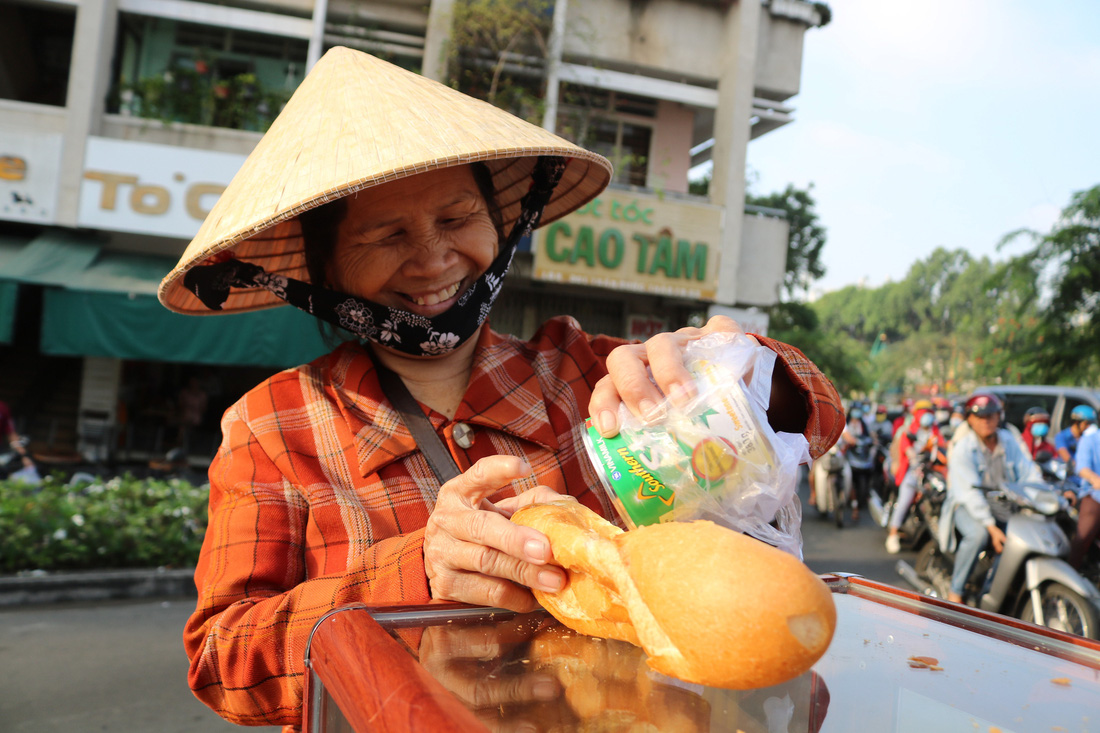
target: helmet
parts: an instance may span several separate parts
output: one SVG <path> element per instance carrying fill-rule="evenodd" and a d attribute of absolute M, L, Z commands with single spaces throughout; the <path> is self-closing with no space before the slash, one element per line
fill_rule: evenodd
<path fill-rule="evenodd" d="M 990 393 L 976 393 L 969 398 L 965 405 L 965 413 L 968 415 L 974 415 L 984 417 L 997 414 L 1003 411 L 1003 406 L 1000 400 L 997 396 Z"/>
<path fill-rule="evenodd" d="M 1095 423 L 1097 418 L 1095 409 L 1090 406 L 1082 404 L 1077 406 L 1071 411 L 1070 416 L 1071 421 L 1082 421 Z"/>
<path fill-rule="evenodd" d="M 889 411 L 885 404 L 878 404 L 875 410 L 876 414 L 885 414 Z"/>
<path fill-rule="evenodd" d="M 1024 415 L 1024 424 L 1025 426 L 1034 422 L 1050 422 L 1050 415 L 1044 408 L 1036 406 L 1028 409 Z"/>
<path fill-rule="evenodd" d="M 935 397 L 932 401 L 933 405 L 936 410 L 950 410 L 951 406 L 950 401 L 944 397 Z"/>
<path fill-rule="evenodd" d="M 907 412 L 911 412 L 914 405 L 914 400 L 911 398 L 905 398 L 902 403 L 903 409 Z"/>
<path fill-rule="evenodd" d="M 912 405 L 912 410 L 914 413 L 921 410 L 933 410 L 933 404 L 930 400 L 926 399 L 921 399 L 916 401 Z"/>

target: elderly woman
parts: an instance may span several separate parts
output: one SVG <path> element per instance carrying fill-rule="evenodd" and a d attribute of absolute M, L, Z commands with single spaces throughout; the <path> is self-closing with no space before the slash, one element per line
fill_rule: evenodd
<path fill-rule="evenodd" d="M 313 625 L 330 609 L 349 603 L 418 603 L 443 598 L 526 611 L 537 607 L 529 588 L 560 590 L 565 580 L 544 535 L 507 519 L 521 505 L 568 495 L 608 517 L 614 514 L 582 447 L 582 421 L 591 414 L 605 435 L 617 433 L 619 404 L 643 415 L 665 398 L 684 399 L 694 388 L 681 359 L 685 344 L 707 332 L 741 330 L 724 317 L 639 344 L 584 333 L 571 317 L 551 319 L 527 342 L 493 332 L 484 323 L 520 237 L 532 227 L 574 211 L 599 193 L 611 177 L 608 161 L 483 103 L 359 52 L 337 48 L 322 58 L 235 177 L 162 287 L 161 301 L 185 314 L 249 310 L 288 302 L 356 336 L 325 357 L 273 376 L 240 399 L 223 417 L 223 443 L 210 469 L 210 521 L 196 573 L 199 601 L 184 633 L 194 693 L 222 716 L 240 724 L 300 723 L 304 648 Z M 760 337 L 759 341 L 779 354 L 768 419 L 776 429 L 806 433 L 815 456 L 832 443 L 843 422 L 833 387 L 798 350 Z"/>

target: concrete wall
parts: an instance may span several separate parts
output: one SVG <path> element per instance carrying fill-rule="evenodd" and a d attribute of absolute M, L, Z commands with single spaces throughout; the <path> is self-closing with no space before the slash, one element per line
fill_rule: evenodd
<path fill-rule="evenodd" d="M 648 187 L 658 190 L 686 193 L 688 188 L 687 177 L 691 165 L 690 154 L 695 113 L 691 108 L 674 102 L 659 101 L 651 145 L 651 152 L 648 171 Z"/>
<path fill-rule="evenodd" d="M 115 115 L 108 115 L 103 118 L 102 136 L 123 140 L 153 143 L 244 155 L 249 154 L 262 137 L 261 133 L 180 123 L 165 123 L 159 120 Z"/>
<path fill-rule="evenodd" d="M 8 100 L 0 99 L 0 131 L 5 127 L 43 133 L 63 133 L 66 128 L 67 112 L 65 108 L 34 104 Z"/>
<path fill-rule="evenodd" d="M 786 257 L 788 245 L 789 225 L 787 220 L 751 214 L 744 214 L 741 232 L 742 242 L 737 273 L 737 302 L 742 304 L 766 306 L 775 303 L 786 271 Z"/>
<path fill-rule="evenodd" d="M 374 20 L 410 28 L 426 28 L 431 3 L 423 0 L 328 0 L 328 15 L 331 20 L 334 16 L 369 21 Z M 312 14 L 312 0 L 293 0 L 299 2 L 306 2 L 310 5 Z"/>
<path fill-rule="evenodd" d="M 800 85 L 804 35 L 807 29 L 806 24 L 795 20 L 774 16 L 769 12 L 765 11 L 760 13 L 760 26 L 758 35 L 755 84 L 757 95 L 774 100 L 782 101 L 798 93 Z"/>
<path fill-rule="evenodd" d="M 581 57 L 621 70 L 642 69 L 659 70 L 659 75 L 668 78 L 684 74 L 699 80 L 716 80 L 723 33 L 723 19 L 726 13 L 717 7 L 675 0 L 572 0 L 569 4 L 564 52 L 567 59 Z"/>

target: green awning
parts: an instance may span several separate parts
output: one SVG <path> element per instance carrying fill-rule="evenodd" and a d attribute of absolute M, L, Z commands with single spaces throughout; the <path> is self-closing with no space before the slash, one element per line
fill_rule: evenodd
<path fill-rule="evenodd" d="M 12 344 L 14 333 L 14 323 L 18 292 L 18 284 L 10 281 L 0 281 L 0 344 Z"/>
<path fill-rule="evenodd" d="M 118 252 L 104 251 L 102 243 L 92 238 L 63 230 L 51 230 L 39 235 L 6 259 L 0 267 L 0 277 L 21 282 L 85 291 L 127 293 L 155 295 L 158 282 L 176 263 L 172 258 Z"/>
<path fill-rule="evenodd" d="M 100 356 L 126 359 L 228 365 L 287 367 L 305 363 L 330 350 L 321 336 L 316 318 L 294 308 L 284 307 L 250 313 L 209 316 L 185 316 L 166 310 L 154 296 L 68 290 L 50 287 L 45 290 L 42 327 L 41 351 L 46 354 L 66 356 Z"/>
<path fill-rule="evenodd" d="M 0 343 L 10 330 L 16 288 L 20 282 L 44 286 L 44 292 L 40 350 L 45 354 L 69 356 L 99 356 L 126 359 L 229 365 L 286 367 L 304 363 L 328 351 L 315 318 L 288 306 L 250 313 L 209 316 L 185 316 L 166 310 L 155 297 L 159 281 L 176 263 L 172 258 L 108 251 L 100 241 L 64 230 L 49 230 L 29 242 L 0 238 Z"/>
<path fill-rule="evenodd" d="M 18 295 L 18 282 L 2 279 L 11 266 L 12 261 L 25 247 L 28 242 L 27 238 L 4 235 L 0 235 L 0 344 L 11 344 L 14 336 L 14 325 Z"/>

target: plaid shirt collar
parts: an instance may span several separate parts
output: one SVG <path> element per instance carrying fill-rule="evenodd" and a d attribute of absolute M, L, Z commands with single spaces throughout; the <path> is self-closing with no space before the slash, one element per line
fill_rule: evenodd
<path fill-rule="evenodd" d="M 521 343 L 493 332 L 486 323 L 480 334 L 469 385 L 453 421 L 504 432 L 554 451 L 558 450 L 559 442 L 548 416 L 545 399 L 535 366 Z M 383 396 L 371 360 L 361 345 L 350 341 L 341 346 L 333 355 L 328 365 L 329 379 L 336 393 L 343 418 L 357 439 L 356 448 L 361 476 L 374 474 L 390 463 L 418 450 L 415 440 L 397 412 Z M 438 433 L 449 422 L 442 414 L 430 410 L 429 417 Z"/>

